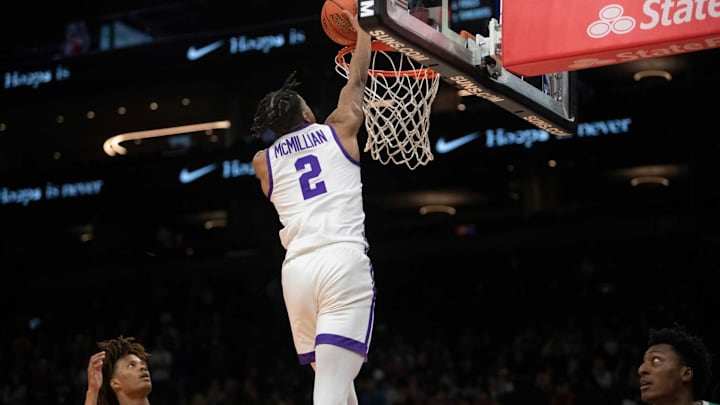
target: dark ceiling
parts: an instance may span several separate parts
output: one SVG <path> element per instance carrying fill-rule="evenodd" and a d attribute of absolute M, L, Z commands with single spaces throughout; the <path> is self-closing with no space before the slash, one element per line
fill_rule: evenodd
<path fill-rule="evenodd" d="M 27 59 L 50 54 L 57 52 L 57 38 L 64 36 L 67 23 L 75 21 L 83 21 L 91 28 L 98 27 L 104 23 L 114 21 L 121 21 L 154 37 L 160 41 L 190 34 L 200 34 L 252 25 L 318 15 L 322 3 L 314 0 L 317 5 L 313 7 L 310 2 L 286 1 L 272 2 L 261 0 L 250 0 L 236 3 L 218 0 L 129 0 L 120 2 L 103 0 L 73 0 L 62 2 L 47 2 L 40 11 L 33 3 L 22 2 L 14 6 L 14 10 L 8 10 L 5 15 L 9 19 L 15 19 L 17 23 L 3 25 L 4 40 L 0 44 L 0 61 L 9 61 L 19 58 Z"/>
<path fill-rule="evenodd" d="M 566 244 L 673 235 L 712 235 L 710 224 L 717 221 L 717 128 L 718 103 L 712 99 L 720 89 L 720 52 L 712 50 L 578 71 L 579 122 L 588 124 L 582 137 L 488 148 L 488 130 L 520 137 L 532 129 L 481 99 L 460 96 L 443 83 L 433 111 L 430 137 L 433 145 L 441 138 L 448 140 L 479 131 L 485 138 L 451 153 L 439 154 L 427 165 L 412 171 L 403 166 L 386 166 L 365 157 L 365 181 L 368 210 L 368 233 L 389 251 L 409 245 L 477 250 L 520 245 Z M 261 219 L 273 221 L 264 200 L 247 196 L 257 191 L 253 181 L 241 192 L 235 189 L 154 192 L 150 172 L 173 171 L 162 166 L 202 165 L 203 161 L 239 156 L 245 160 L 258 145 L 244 130 L 220 135 L 219 147 L 196 143 L 193 148 L 176 154 L 164 143 L 148 155 L 129 159 L 133 169 L 103 155 L 95 138 L 122 125 L 107 121 L 89 126 L 77 126 L 58 136 L 44 126 L 33 127 L 18 141 L 0 140 L 4 177 L 13 188 L 44 178 L 50 173 L 67 179 L 90 168 L 110 173 L 127 169 L 135 183 L 145 182 L 137 193 L 118 192 L 110 197 L 142 201 L 118 218 L 108 219 L 120 206 L 104 199 L 73 208 L 71 204 L 48 208 L 46 216 L 32 215 L 58 225 L 69 238 L 80 238 L 89 223 L 101 239 L 104 229 L 113 229 L 117 236 L 112 242 L 135 242 L 140 253 L 158 249 L 160 231 L 168 228 L 183 236 L 183 245 L 223 246 L 230 251 L 240 244 L 257 242 Z M 322 3 L 251 1 L 232 3 L 216 1 L 93 1 L 49 2 L 40 14 L 28 1 L 16 11 L 20 27 L 3 26 L 5 40 L 0 44 L 0 67 L 55 59 L 59 51 L 57 38 L 63 36 L 68 22 L 84 21 L 92 31 L 109 22 L 119 21 L 162 42 L 199 37 L 285 21 L 315 21 Z M 327 59 L 310 56 L 272 61 L 272 69 L 253 68 L 255 61 L 231 68 L 258 86 L 242 88 L 242 97 L 233 108 L 249 110 L 258 96 L 282 81 L 284 72 L 298 68 L 307 90 L 316 92 L 316 107 L 321 116 L 333 107 L 336 75 L 327 68 Z M 39 107 L 54 111 L 60 106 L 110 103 L 114 96 L 132 94 L 142 103 L 147 82 L 130 83 L 126 80 L 108 83 L 83 83 L 81 87 L 62 88 L 48 97 L 3 98 L 0 112 L 32 121 Z M 183 85 L 210 99 L 215 95 L 239 91 L 230 84 L 213 79 L 212 66 L 195 81 Z M 11 236 L 7 230 L 4 252 L 23 254 L 21 243 L 36 236 Z M 647 69 L 667 69 L 673 80 L 651 78 L 635 81 L 634 72 Z M 170 98 L 181 86 L 176 80 L 159 83 L 153 79 L 152 91 Z M 420 215 L 422 205 L 452 205 L 457 210 L 454 216 L 436 213 Z M 26 210 L 8 210 L 13 232 L 26 226 Z M 211 217 L 225 224 L 219 236 L 208 237 L 201 227 Z M 197 119 L 206 119 L 227 108 L 225 98 L 209 104 Z M 67 148 L 66 156 L 74 156 L 65 166 L 51 159 L 50 149 Z M 668 182 L 632 185 L 632 178 L 665 178 Z M 612 123 L 630 119 L 629 131 L 614 129 Z M 247 112 L 239 119 L 241 128 L 247 127 Z M 460 101 L 466 105 L 465 112 L 455 109 Z M 239 215 L 244 209 L 252 219 Z"/>

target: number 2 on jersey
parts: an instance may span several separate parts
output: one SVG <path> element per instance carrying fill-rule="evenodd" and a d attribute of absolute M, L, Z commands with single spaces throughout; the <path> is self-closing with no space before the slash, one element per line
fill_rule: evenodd
<path fill-rule="evenodd" d="M 295 167 L 297 171 L 302 171 L 309 167 L 309 170 L 301 174 L 299 180 L 303 196 L 305 200 L 327 192 L 327 191 L 324 181 L 318 181 L 313 184 L 312 180 L 318 177 L 321 171 L 319 162 L 316 156 L 312 155 L 307 155 L 296 160 Z"/>

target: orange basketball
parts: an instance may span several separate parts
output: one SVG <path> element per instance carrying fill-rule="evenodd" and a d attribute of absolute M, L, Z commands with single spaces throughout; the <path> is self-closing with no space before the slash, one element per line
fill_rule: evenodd
<path fill-rule="evenodd" d="M 354 16 L 357 12 L 357 0 L 325 0 L 321 12 L 321 21 L 323 29 L 328 37 L 334 42 L 343 46 L 354 45 L 357 40 L 357 34 L 348 17 L 341 11 L 344 9 L 350 11 Z"/>

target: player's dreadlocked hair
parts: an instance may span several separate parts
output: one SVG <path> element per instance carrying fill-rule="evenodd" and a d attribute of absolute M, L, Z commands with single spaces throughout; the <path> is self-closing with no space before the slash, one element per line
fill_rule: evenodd
<path fill-rule="evenodd" d="M 704 395 L 709 383 L 711 375 L 711 357 L 708 350 L 700 338 L 687 332 L 685 328 L 676 324 L 673 328 L 650 329 L 649 336 L 648 347 L 659 344 L 669 344 L 685 364 L 693 370 L 693 399 L 696 400 Z"/>
<path fill-rule="evenodd" d="M 261 137 L 266 130 L 271 130 L 278 136 L 288 132 L 302 122 L 302 108 L 301 97 L 294 89 L 298 87 L 300 83 L 294 79 L 296 72 L 292 72 L 279 90 L 273 91 L 265 95 L 258 104 L 253 120 L 251 130 L 257 137 Z"/>
<path fill-rule="evenodd" d="M 110 386 L 110 382 L 116 362 L 125 356 L 133 354 L 142 360 L 147 363 L 151 355 L 147 352 L 142 344 L 135 342 L 135 337 L 123 337 L 122 335 L 115 339 L 110 339 L 96 343 L 100 349 L 106 352 L 106 356 L 102 366 L 103 382 L 99 392 L 98 405 L 119 405 L 117 398 Z"/>

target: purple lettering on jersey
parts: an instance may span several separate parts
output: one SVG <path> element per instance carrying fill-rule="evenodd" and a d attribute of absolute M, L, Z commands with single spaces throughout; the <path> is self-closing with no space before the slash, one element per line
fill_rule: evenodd
<path fill-rule="evenodd" d="M 290 137 L 281 142 L 276 143 L 273 149 L 275 157 L 287 155 L 296 152 L 305 150 L 327 142 L 328 140 L 327 135 L 321 131 L 317 130 L 309 133 L 302 133 Z"/>

